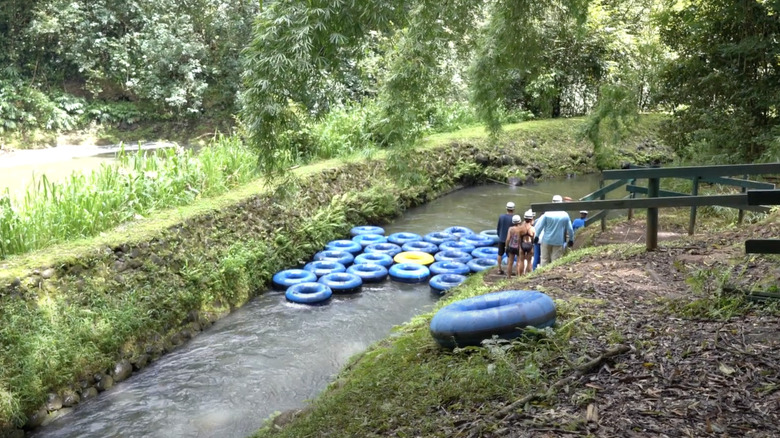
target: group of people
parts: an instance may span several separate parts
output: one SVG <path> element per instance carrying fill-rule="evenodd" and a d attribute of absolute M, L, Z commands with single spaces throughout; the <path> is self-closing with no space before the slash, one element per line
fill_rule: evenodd
<path fill-rule="evenodd" d="M 588 211 L 580 211 L 580 217 L 573 222 L 565 211 L 559 210 L 545 212 L 539 219 L 535 221 L 535 213 L 529 209 L 522 216 L 515 214 L 515 202 L 507 202 L 506 207 L 506 213 L 499 217 L 496 231 L 499 239 L 497 261 L 499 269 L 499 274 L 511 277 L 515 264 L 517 277 L 529 273 L 539 265 L 543 266 L 563 256 L 566 248 L 573 246 L 575 230 L 584 226 Z M 552 203 L 562 203 L 565 199 L 558 194 L 552 197 Z M 502 268 L 502 259 L 506 253 L 508 260 L 506 273 Z"/>

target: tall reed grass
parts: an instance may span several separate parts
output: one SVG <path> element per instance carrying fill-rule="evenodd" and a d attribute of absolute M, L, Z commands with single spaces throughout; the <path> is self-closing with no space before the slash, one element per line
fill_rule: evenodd
<path fill-rule="evenodd" d="M 197 154 L 180 148 L 171 148 L 152 152 L 120 153 L 116 163 L 105 165 L 89 174 L 74 173 L 64 182 L 52 182 L 44 175 L 34 181 L 21 198 L 12 198 L 7 189 L 0 197 L 0 259 L 42 248 L 59 242 L 92 236 L 139 216 L 144 216 L 156 210 L 188 204 L 199 198 L 217 195 L 256 178 L 256 157 L 235 137 L 220 137 Z"/>

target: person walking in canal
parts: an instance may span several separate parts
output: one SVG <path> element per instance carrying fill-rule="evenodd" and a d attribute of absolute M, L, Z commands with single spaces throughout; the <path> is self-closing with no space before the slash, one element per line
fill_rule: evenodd
<path fill-rule="evenodd" d="M 498 246 L 497 265 L 499 270 L 499 274 L 503 275 L 505 274 L 502 268 L 502 259 L 505 253 L 507 236 L 509 229 L 512 225 L 512 221 L 514 214 L 515 204 L 511 201 L 506 204 L 506 213 L 502 214 L 498 219 L 496 231 L 499 239 Z"/>
<path fill-rule="evenodd" d="M 537 235 L 534 239 L 534 244 L 540 241 L 539 235 L 541 235 L 541 266 L 545 266 L 563 256 L 566 245 L 573 246 L 573 237 L 574 233 L 569 215 L 565 211 L 559 210 L 545 212 L 545 213 L 535 225 Z M 552 200 L 553 203 L 563 203 L 563 198 L 559 195 L 555 195 Z"/>
<path fill-rule="evenodd" d="M 520 230 L 522 223 L 522 218 L 518 215 L 514 215 L 512 218 L 512 226 L 509 228 L 505 242 L 506 253 L 508 254 L 507 276 L 508 278 L 512 276 L 514 262 L 517 261 L 517 276 L 521 276 L 521 260 L 519 256 L 520 252 L 521 237 Z"/>

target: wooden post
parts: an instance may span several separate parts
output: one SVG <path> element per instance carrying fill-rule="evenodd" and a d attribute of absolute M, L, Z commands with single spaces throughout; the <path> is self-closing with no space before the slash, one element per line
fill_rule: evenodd
<path fill-rule="evenodd" d="M 628 211 L 628 219 L 629 221 L 633 219 L 633 208 L 629 208 Z M 636 183 L 636 179 L 631 179 L 629 182 L 630 185 L 635 185 Z M 634 192 L 631 192 L 630 197 L 631 199 L 635 199 L 635 197 L 636 197 Z"/>
<path fill-rule="evenodd" d="M 738 212 L 738 224 L 742 224 L 744 219 L 744 215 L 745 211 L 741 208 Z M 742 193 L 745 193 L 747 189 L 744 185 L 741 190 Z M 749 175 L 744 175 L 743 179 L 747 180 L 748 176 Z"/>
<path fill-rule="evenodd" d="M 601 227 L 601 231 L 604 232 L 606 231 L 606 214 L 602 216 L 600 221 Z M 604 187 L 604 179 L 602 178 L 599 183 L 599 187 L 600 189 Z M 599 199 L 605 199 L 605 195 L 603 194 L 602 194 Z"/>
<path fill-rule="evenodd" d="M 647 208 L 646 249 L 649 251 L 657 249 L 658 231 L 658 208 Z M 656 198 L 659 196 L 660 188 L 660 178 L 648 178 L 648 191 L 647 198 Z"/>
<path fill-rule="evenodd" d="M 688 231 L 688 235 L 693 235 L 695 231 L 695 224 L 697 212 L 697 206 L 693 206 L 691 207 Z M 698 192 L 700 177 L 698 176 L 694 176 L 692 184 L 692 196 L 697 196 Z"/>

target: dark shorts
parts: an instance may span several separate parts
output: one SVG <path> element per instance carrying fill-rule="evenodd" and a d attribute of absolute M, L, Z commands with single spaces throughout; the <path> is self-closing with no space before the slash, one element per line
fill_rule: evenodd
<path fill-rule="evenodd" d="M 505 253 L 505 242 L 499 242 L 498 245 L 498 256 L 503 256 Z"/>
<path fill-rule="evenodd" d="M 533 243 L 529 242 L 521 242 L 521 246 L 520 247 L 522 251 L 526 253 L 530 253 L 533 252 L 534 247 Z"/>
<path fill-rule="evenodd" d="M 506 253 L 512 255 L 519 255 L 519 248 L 515 248 L 509 247 L 510 248 L 506 248 Z"/>

